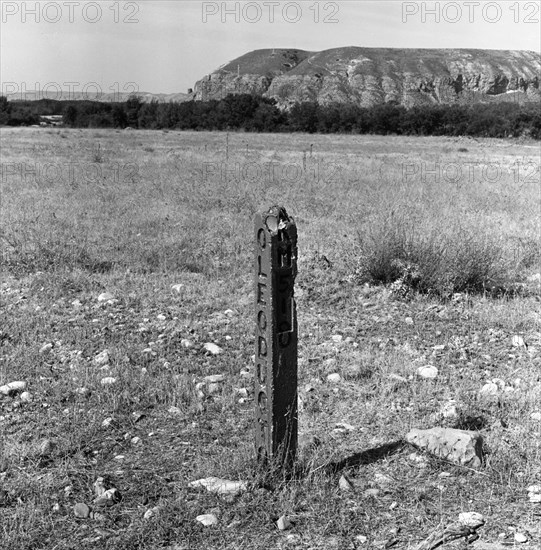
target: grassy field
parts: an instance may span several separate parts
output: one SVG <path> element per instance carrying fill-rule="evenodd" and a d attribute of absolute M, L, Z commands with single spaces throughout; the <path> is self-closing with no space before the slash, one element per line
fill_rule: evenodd
<path fill-rule="evenodd" d="M 540 506 L 529 502 L 527 487 L 541 482 L 541 354 L 539 302 L 539 146 L 531 141 L 379 137 L 2 128 L 1 189 L 2 307 L 0 385 L 24 380 L 26 392 L 0 397 L 0 549 L 298 549 L 413 548 L 440 526 L 456 520 L 460 511 L 483 513 L 482 541 L 515 545 L 515 534 L 526 536 L 525 548 L 541 547 Z M 296 289 L 299 324 L 299 425 L 302 443 L 298 475 L 292 479 L 268 478 L 255 464 L 253 445 L 253 214 L 277 203 L 286 206 L 299 228 L 299 272 Z M 481 431 L 486 461 L 477 471 L 421 454 L 402 442 L 409 429 L 448 426 Z M 191 481 L 210 476 L 248 481 L 248 490 L 237 497 L 223 497 L 188 486 Z M 94 483 L 99 476 L 121 493 L 121 500 L 101 509 L 94 505 Z M 226 377 L 214 394 L 197 384 L 213 373 Z M 440 373 L 433 381 L 417 377 L 418 367 L 435 365 Z M 94 508 L 91 517 L 77 518 L 73 507 L 80 502 Z M 195 517 L 215 513 L 219 523 L 205 528 Z M 205 342 L 217 343 L 224 352 L 215 356 L 204 352 Z M 275 521 L 286 514 L 294 527 L 280 532 Z M 479 393 L 484 384 L 496 380 L 494 395 Z M 342 473 L 353 483 L 349 492 L 338 487 Z M 453 399 L 457 415 L 442 414 Z M 304 444 L 315 436 L 321 441 L 316 449 Z M 341 375 L 337 383 L 326 379 L 332 372 Z M 97 300 L 105 292 L 114 299 Z"/>

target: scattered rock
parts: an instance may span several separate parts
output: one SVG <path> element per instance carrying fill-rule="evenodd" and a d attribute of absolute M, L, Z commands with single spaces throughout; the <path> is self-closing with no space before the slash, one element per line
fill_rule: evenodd
<path fill-rule="evenodd" d="M 44 354 L 48 353 L 52 350 L 53 346 L 53 344 L 51 343 L 46 343 L 40 348 L 39 352 L 40 354 Z"/>
<path fill-rule="evenodd" d="M 218 355 L 222 353 L 223 353 L 223 349 L 219 346 L 213 343 L 208 342 L 203 345 L 204 350 L 212 355 Z"/>
<path fill-rule="evenodd" d="M 100 367 L 105 365 L 109 363 L 109 351 L 106 349 L 101 352 L 95 356 L 93 361 L 96 366 Z"/>
<path fill-rule="evenodd" d="M 480 514 L 477 512 L 463 512 L 458 515 L 458 521 L 463 525 L 472 529 L 477 529 L 485 524 L 485 519 L 482 514 Z"/>
<path fill-rule="evenodd" d="M 365 544 L 368 540 L 368 538 L 366 536 L 362 535 L 357 535 L 355 538 L 356 542 L 359 544 Z"/>
<path fill-rule="evenodd" d="M 144 520 L 148 520 L 157 515 L 159 508 L 160 507 L 156 506 L 154 507 L 149 509 L 145 511 L 143 518 Z"/>
<path fill-rule="evenodd" d="M 102 421 L 101 425 L 103 428 L 107 428 L 111 426 L 113 424 L 114 420 L 112 417 L 108 417 Z"/>
<path fill-rule="evenodd" d="M 194 345 L 192 341 L 188 339 L 181 339 L 181 346 L 188 349 L 188 348 L 192 348 Z"/>
<path fill-rule="evenodd" d="M 99 496 L 94 500 L 94 504 L 98 507 L 107 507 L 112 506 L 121 500 L 121 495 L 118 489 L 114 488 L 108 489 Z"/>
<path fill-rule="evenodd" d="M 370 498 L 370 497 L 374 498 L 380 495 L 380 490 L 375 488 L 371 488 L 366 490 L 365 490 L 363 494 L 366 498 Z"/>
<path fill-rule="evenodd" d="M 136 436 L 131 439 L 131 444 L 134 446 L 138 446 L 142 444 L 142 441 L 140 437 Z"/>
<path fill-rule="evenodd" d="M 33 401 L 33 396 L 30 392 L 24 391 L 26 392 L 21 393 L 20 398 L 21 402 L 28 403 Z"/>
<path fill-rule="evenodd" d="M 525 343 L 522 337 L 518 335 L 514 335 L 512 338 L 512 345 L 515 347 L 524 347 L 525 345 Z"/>
<path fill-rule="evenodd" d="M 522 533 L 515 533 L 514 538 L 514 540 L 518 543 L 525 543 L 528 541 L 528 537 Z"/>
<path fill-rule="evenodd" d="M 405 323 L 409 325 L 413 325 L 414 323 L 413 319 L 410 317 L 406 317 L 404 320 Z"/>
<path fill-rule="evenodd" d="M 98 477 L 94 483 L 93 485 L 94 491 L 97 497 L 99 497 L 103 495 L 106 491 L 108 487 L 106 486 L 105 479 L 102 477 Z"/>
<path fill-rule="evenodd" d="M 343 340 L 343 336 L 338 334 L 334 335 L 332 335 L 331 338 L 334 343 L 341 343 Z"/>
<path fill-rule="evenodd" d="M 341 377 L 340 374 L 336 373 L 332 373 L 327 376 L 327 380 L 332 383 L 338 383 L 341 381 Z"/>
<path fill-rule="evenodd" d="M 527 488 L 529 501 L 530 503 L 537 504 L 541 503 L 541 485 L 532 485 Z"/>
<path fill-rule="evenodd" d="M 188 483 L 191 488 L 204 487 L 210 492 L 223 495 L 236 495 L 247 490 L 247 482 L 243 481 L 234 481 L 212 477 L 201 479 Z"/>
<path fill-rule="evenodd" d="M 184 285 L 182 284 L 173 284 L 175 285 L 171 285 L 171 289 L 174 291 L 178 293 L 180 293 Z"/>
<path fill-rule="evenodd" d="M 105 293 L 101 293 L 98 297 L 98 302 L 106 302 L 115 299 L 113 295 L 112 294 L 108 292 L 103 292 Z"/>
<path fill-rule="evenodd" d="M 428 366 L 419 367 L 417 371 L 417 375 L 422 378 L 427 379 L 435 379 L 438 375 L 438 369 L 434 366 L 430 365 L 426 365 Z"/>
<path fill-rule="evenodd" d="M 182 413 L 181 409 L 175 406 L 171 406 L 168 410 L 169 414 L 179 415 L 183 414 Z"/>
<path fill-rule="evenodd" d="M 277 526 L 279 530 L 283 531 L 291 529 L 293 525 L 289 519 L 284 515 L 282 515 L 277 521 Z"/>
<path fill-rule="evenodd" d="M 196 517 L 196 520 L 205 526 L 209 526 L 216 525 L 218 522 L 218 518 L 213 514 L 203 514 Z"/>
<path fill-rule="evenodd" d="M 214 384 L 223 383 L 225 380 L 225 376 L 221 374 L 217 374 L 215 375 L 206 376 L 203 380 L 208 384 Z"/>
<path fill-rule="evenodd" d="M 48 439 L 46 439 L 41 442 L 40 447 L 40 456 L 45 457 L 50 456 L 56 446 L 54 442 Z"/>
<path fill-rule="evenodd" d="M 350 491 L 354 488 L 352 484 L 349 480 L 345 475 L 340 476 L 339 484 L 339 488 L 343 491 Z"/>
<path fill-rule="evenodd" d="M 482 463 L 482 439 L 479 433 L 471 431 L 435 427 L 430 429 L 425 430 L 413 429 L 406 436 L 406 441 L 437 456 L 458 464 L 474 468 L 479 468 Z"/>
<path fill-rule="evenodd" d="M 493 382 L 489 382 L 485 384 L 484 384 L 482 388 L 478 391 L 481 396 L 488 397 L 496 397 L 499 395 L 500 391 L 498 385 Z"/>
<path fill-rule="evenodd" d="M 0 394 L 7 395 L 5 396 L 10 396 L 20 392 L 23 392 L 26 388 L 27 384 L 23 381 L 15 381 L 2 386 L 0 386 Z"/>
<path fill-rule="evenodd" d="M 336 424 L 334 430 L 333 428 L 333 432 L 337 433 L 341 433 L 344 434 L 355 430 L 355 428 L 353 425 L 343 422 Z"/>
<path fill-rule="evenodd" d="M 114 377 L 105 377 L 101 379 L 100 383 L 103 385 L 114 385 L 117 381 L 118 380 Z"/>
<path fill-rule="evenodd" d="M 84 387 L 78 387 L 80 388 L 76 388 L 75 393 L 76 393 L 84 397 L 89 397 L 91 393 L 91 392 L 88 388 Z"/>
<path fill-rule="evenodd" d="M 83 503 L 77 503 L 74 507 L 74 513 L 76 517 L 81 518 L 88 518 L 90 515 L 91 510 L 89 506 Z"/>

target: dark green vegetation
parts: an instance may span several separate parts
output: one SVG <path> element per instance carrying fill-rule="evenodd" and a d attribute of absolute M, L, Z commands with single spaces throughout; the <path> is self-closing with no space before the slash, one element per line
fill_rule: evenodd
<path fill-rule="evenodd" d="M 65 126 L 77 128 L 123 128 L 197 130 L 227 130 L 257 132 L 288 132 L 417 135 L 426 136 L 529 137 L 541 140 L 541 112 L 539 103 L 519 104 L 510 102 L 481 105 L 438 105 L 407 108 L 391 103 L 364 108 L 353 105 L 334 104 L 322 105 L 315 102 L 296 103 L 289 111 L 281 111 L 274 100 L 246 94 L 236 95 L 230 94 L 225 99 L 206 101 L 191 101 L 179 103 L 144 103 L 135 96 L 123 103 L 105 103 L 85 101 L 59 101 L 49 100 L 9 102 L 0 97 L 0 123 L 12 126 L 39 124 L 39 115 L 63 115 Z"/>

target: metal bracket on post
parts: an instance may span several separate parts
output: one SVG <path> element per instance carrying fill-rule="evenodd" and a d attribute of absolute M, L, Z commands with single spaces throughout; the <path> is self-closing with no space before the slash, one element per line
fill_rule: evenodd
<path fill-rule="evenodd" d="M 297 407 L 297 344 L 298 340 L 296 310 L 294 298 L 294 282 L 297 272 L 297 229 L 294 221 L 282 206 L 274 206 L 264 213 L 257 214 L 255 218 L 256 259 L 255 272 L 256 329 L 255 340 L 256 345 L 255 356 L 256 371 L 255 376 L 255 441 L 258 460 L 279 468 L 292 465 L 296 457 L 298 430 Z"/>

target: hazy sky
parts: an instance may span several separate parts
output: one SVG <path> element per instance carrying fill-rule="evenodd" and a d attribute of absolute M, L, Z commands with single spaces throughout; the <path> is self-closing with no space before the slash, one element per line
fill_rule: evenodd
<path fill-rule="evenodd" d="M 297 2 L 271 1 L 204 2 L 187 0 L 89 1 L 0 1 L 2 10 L 0 64 L 2 92 L 15 87 L 42 90 L 52 83 L 76 91 L 96 89 L 94 82 L 104 93 L 113 91 L 184 92 L 203 76 L 244 53 L 259 48 L 292 48 L 319 50 L 342 46 L 513 49 L 541 51 L 540 1 L 415 2 L 383 0 L 318 1 L 310 0 Z"/>

